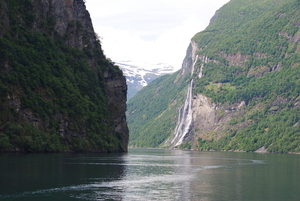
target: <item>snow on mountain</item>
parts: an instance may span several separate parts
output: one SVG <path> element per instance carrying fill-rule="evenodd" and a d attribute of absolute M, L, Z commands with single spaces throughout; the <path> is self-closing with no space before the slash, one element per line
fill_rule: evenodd
<path fill-rule="evenodd" d="M 116 61 L 115 64 L 116 64 L 121 68 L 123 72 L 126 77 L 128 88 L 128 93 L 127 98 L 128 100 L 132 97 L 140 90 L 154 80 L 162 75 L 174 73 L 177 69 L 170 65 L 165 63 L 157 63 L 157 64 L 142 62 L 127 60 L 129 61 Z"/>

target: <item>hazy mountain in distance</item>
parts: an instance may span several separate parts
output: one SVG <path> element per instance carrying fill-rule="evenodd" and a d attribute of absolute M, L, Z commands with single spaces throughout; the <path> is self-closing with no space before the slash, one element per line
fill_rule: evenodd
<path fill-rule="evenodd" d="M 174 73 L 176 70 L 172 65 L 164 63 L 150 63 L 128 60 L 126 61 L 119 61 L 115 62 L 122 70 L 124 74 L 125 77 L 126 75 L 126 80 L 128 87 L 127 100 L 131 99 L 137 92 L 154 80 L 159 77 L 163 75 L 170 74 Z"/>

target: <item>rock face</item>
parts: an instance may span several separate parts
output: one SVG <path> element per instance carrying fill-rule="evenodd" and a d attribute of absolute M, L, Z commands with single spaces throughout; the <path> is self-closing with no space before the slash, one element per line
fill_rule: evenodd
<path fill-rule="evenodd" d="M 184 75 L 193 73 L 193 68 L 194 64 L 196 61 L 196 53 L 198 49 L 197 44 L 193 41 L 191 41 L 190 46 L 189 44 L 188 48 L 186 52 L 186 55 L 183 61 L 182 67 L 179 75 L 182 76 Z"/>
<path fill-rule="evenodd" d="M 83 33 L 69 34 L 66 40 L 67 45 L 81 49 L 87 48 L 89 44 L 93 48 L 96 39 L 93 27 L 89 13 L 86 9 L 85 4 L 83 0 L 35 0 L 34 3 L 37 15 L 41 15 L 46 17 L 46 18 L 50 17 L 55 16 L 54 28 L 52 32 L 54 34 L 56 33 L 62 36 L 71 31 L 75 31 L 77 26 L 82 26 Z M 42 31 L 44 30 L 40 28 L 38 20 L 34 25 L 34 29 Z"/>
<path fill-rule="evenodd" d="M 214 103 L 206 96 L 202 94 L 197 94 L 193 100 L 193 109 L 194 131 L 194 143 L 196 143 L 198 137 L 204 140 L 215 140 L 215 141 L 219 140 L 226 131 L 229 121 L 233 118 L 237 118 L 245 114 L 245 101 L 231 105 L 223 105 Z M 241 129 L 244 126 L 239 125 Z"/>
<path fill-rule="evenodd" d="M 197 94 L 192 97 L 193 84 L 186 90 L 190 91 L 186 97 L 186 101 L 178 113 L 178 121 L 174 132 L 171 138 L 166 141 L 165 144 L 177 147 L 185 142 L 192 141 L 193 147 L 197 147 L 197 140 L 199 137 L 204 140 L 216 140 L 220 139 L 227 129 L 225 125 L 233 118 L 240 116 L 243 112 L 243 109 L 245 105 L 245 101 L 231 105 L 225 105 L 213 103 L 210 98 L 202 94 Z M 197 55 L 198 48 L 195 41 L 191 41 L 189 46 L 179 74 L 177 78 L 179 81 L 183 76 L 188 76 L 192 77 L 195 72 L 199 74 L 197 78 L 202 79 L 202 69 L 204 65 L 210 61 L 218 64 L 218 61 L 209 59 L 207 56 Z M 230 62 L 234 62 L 239 63 L 243 62 L 247 58 L 239 54 L 235 55 L 231 55 L 224 57 Z M 187 100 L 190 102 L 190 110 L 186 110 L 184 114 L 184 107 L 188 107 Z M 202 64 L 196 70 L 195 65 L 198 61 Z"/>
<path fill-rule="evenodd" d="M 193 100 L 193 115 L 194 123 L 196 130 L 202 129 L 204 131 L 210 131 L 213 126 L 217 123 L 219 118 L 218 117 L 217 110 L 216 112 L 217 106 L 213 103 L 211 103 L 211 102 L 208 97 L 207 97 L 202 94 L 197 94 L 197 95 Z"/>
<path fill-rule="evenodd" d="M 113 110 L 111 111 L 113 120 L 114 120 L 114 124 L 115 132 L 119 134 L 123 135 L 122 142 L 125 146 L 127 149 L 127 146 L 129 138 L 129 131 L 127 125 L 125 111 L 126 113 L 126 101 L 127 87 L 125 78 L 121 76 L 117 77 L 111 74 L 111 72 L 106 71 L 104 74 L 106 84 L 106 88 L 107 94 L 109 98 L 108 103 Z"/>
<path fill-rule="evenodd" d="M 45 53 L 41 59 L 46 63 L 41 63 L 35 58 L 29 58 L 23 63 L 20 72 L 25 71 L 24 67 L 32 70 L 32 65 L 38 69 L 30 74 L 41 72 L 43 78 L 38 78 L 37 85 L 33 86 L 27 86 L 21 85 L 20 76 L 1 83 L 1 108 L 2 115 L 0 121 L 0 151 L 37 151 L 41 152 L 48 151 L 93 151 L 106 152 L 127 151 L 128 137 L 129 133 L 125 117 L 127 85 L 121 70 L 105 57 L 98 39 L 95 34 L 89 13 L 86 9 L 84 0 L 20 0 L 16 1 L 0 0 L 0 9 L 1 13 L 0 22 L 0 47 L 4 51 L 0 59 L 0 72 L 1 78 L 12 74 L 17 69 L 13 57 L 19 53 L 22 49 L 15 52 L 11 51 L 12 47 L 9 43 L 13 44 L 17 47 L 24 48 L 35 46 L 41 47 L 41 52 L 48 48 L 45 44 L 56 51 L 52 55 L 51 51 Z M 46 134 L 40 138 L 50 135 L 49 140 L 55 139 L 59 141 L 55 146 L 49 142 L 49 146 L 39 144 L 36 150 L 33 145 L 25 147 L 24 141 L 34 142 L 35 138 L 31 133 Z M 36 104 L 26 102 L 24 94 L 28 96 L 29 87 L 33 94 L 41 103 Z M 60 56 L 52 56 L 58 53 L 65 58 L 59 64 L 52 57 L 56 57 L 58 61 Z M 44 41 L 37 45 L 35 40 L 30 40 L 35 37 Z M 44 72 L 46 64 L 53 63 L 48 70 Z M 35 131 L 24 133 L 27 127 Z M 71 100 L 62 102 L 61 96 Z M 13 139 L 12 135 L 19 135 L 18 139 Z M 62 68 L 64 66 L 71 66 L 68 70 Z M 29 83 L 29 79 L 23 83 L 32 84 L 34 80 Z M 78 83 L 85 79 L 89 82 Z M 40 105 L 48 104 L 47 108 Z M 23 43 L 19 42 L 22 37 Z M 45 86 L 40 86 L 45 82 Z"/>

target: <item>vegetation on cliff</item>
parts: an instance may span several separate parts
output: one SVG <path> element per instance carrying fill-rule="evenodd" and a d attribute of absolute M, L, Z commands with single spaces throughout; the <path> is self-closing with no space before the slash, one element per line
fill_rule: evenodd
<path fill-rule="evenodd" d="M 293 0 L 232 0 L 217 12 L 207 29 L 195 35 L 192 40 L 197 46 L 197 54 L 199 58 L 192 73 L 195 83 L 193 92 L 195 97 L 200 93 L 210 98 L 211 102 L 217 105 L 215 108 L 216 118 L 215 122 L 216 126 L 211 125 L 211 130 L 205 130 L 194 124 L 194 141 L 182 145 L 182 147 L 190 147 L 205 150 L 233 150 L 254 151 L 262 147 L 271 152 L 300 152 L 300 126 L 299 122 L 300 102 L 300 50 L 300 32 L 299 1 Z M 245 108 L 239 111 L 232 105 L 245 102 Z M 166 90 L 162 94 L 169 90 L 167 86 L 157 86 L 162 90 Z M 197 76 L 203 66 L 202 77 Z M 171 136 L 173 132 L 170 132 L 164 136 Z M 132 101 L 140 98 L 138 94 Z M 208 59 L 200 59 L 205 57 Z"/>
<path fill-rule="evenodd" d="M 55 15 L 41 15 L 42 11 L 38 5 L 28 0 L 17 0 L 13 1 L 0 1 L 1 19 L 0 28 L 2 32 L 0 38 L 0 151 L 7 151 L 45 152 L 62 151 L 127 151 L 126 133 L 116 133 L 112 112 L 117 108 L 112 104 L 108 104 L 109 100 L 104 72 L 116 78 L 123 78 L 122 71 L 103 55 L 99 41 L 95 40 L 91 45 L 86 29 L 80 21 L 67 21 L 67 31 L 61 36 L 54 28 L 57 20 Z M 68 39 L 82 36 L 82 44 L 88 48 L 79 48 L 68 44 Z M 124 104 L 126 101 L 126 89 L 124 95 Z M 76 3 L 83 3 L 81 0 Z"/>
<path fill-rule="evenodd" d="M 202 149 L 235 150 L 254 151 L 263 146 L 271 152 L 300 152 L 299 102 L 300 86 L 299 77 L 300 73 L 299 36 L 299 24 L 300 20 L 299 13 L 299 1 L 288 0 L 284 1 L 269 0 L 259 1 L 251 0 L 246 4 L 239 1 L 232 1 L 217 12 L 217 17 L 205 31 L 196 35 L 193 40 L 197 41 L 199 49 L 206 43 L 206 48 L 199 50 L 197 54 L 207 56 L 211 61 L 204 65 L 203 71 L 204 77 L 197 80 L 194 93 L 202 93 L 212 98 L 213 102 L 232 104 L 241 101 L 246 102 L 248 112 L 243 116 L 232 119 L 225 136 L 217 141 L 213 140 L 203 143 L 200 138 L 198 147 Z M 235 126 L 246 122 L 251 122 L 249 126 L 241 129 L 229 129 Z M 213 83 L 219 83 L 218 90 L 210 87 Z"/>

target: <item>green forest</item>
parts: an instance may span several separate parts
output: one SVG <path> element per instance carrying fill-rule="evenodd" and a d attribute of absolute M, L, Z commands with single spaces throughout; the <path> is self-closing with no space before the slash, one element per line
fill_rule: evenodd
<path fill-rule="evenodd" d="M 7 2 L 9 23 L 9 27 L 5 26 L 4 19 L 1 20 L 0 29 L 7 30 L 0 39 L 0 150 L 5 151 L 45 152 L 64 151 L 108 151 L 127 150 L 122 143 L 121 135 L 114 134 L 111 114 L 108 112 L 114 109 L 107 107 L 108 98 L 106 94 L 103 72 L 107 70 L 118 76 L 122 76 L 122 71 L 103 55 L 99 41 L 95 41 L 92 48 L 80 49 L 67 46 L 65 40 L 73 34 L 80 34 L 85 35 L 86 31 L 80 22 L 71 21 L 68 25 L 68 31 L 63 37 L 54 32 L 55 16 L 36 16 L 33 3 L 28 0 L 16 0 Z M 68 124 L 69 134 L 60 133 L 59 129 L 63 123 Z M 39 23 L 39 31 L 33 29 L 34 23 Z M 30 122 L 24 119 L 24 114 L 31 117 Z M 90 61 L 94 62 L 95 70 L 90 67 Z M 5 5 L 0 4 L 0 8 Z"/>
<path fill-rule="evenodd" d="M 194 141 L 182 144 L 181 148 L 194 148 L 202 150 L 230 150 L 253 151 L 263 147 L 270 152 L 282 153 L 293 152 L 300 152 L 300 126 L 299 122 L 300 98 L 300 14 L 300 1 L 292 0 L 232 0 L 217 11 L 209 26 L 203 31 L 195 35 L 192 39 L 198 46 L 197 55 L 208 57 L 208 63 L 198 59 L 192 77 L 195 81 L 193 92 L 194 96 L 201 93 L 210 98 L 212 102 L 226 106 L 245 101 L 246 105 L 244 114 L 233 118 L 225 125 L 226 129 L 221 131 L 212 131 L 205 133 L 206 139 L 195 134 Z M 160 118 L 166 117 L 170 122 L 172 118 L 172 129 L 167 133 L 159 134 L 162 143 L 173 134 L 176 121 L 176 117 L 168 118 L 161 111 Z M 149 84 L 149 88 L 154 87 L 164 90 L 163 94 L 169 92 L 171 86 Z M 175 101 L 181 101 L 174 96 L 162 99 L 169 102 L 169 106 Z M 141 92 L 129 102 L 129 110 L 134 102 L 141 98 Z M 184 87 L 177 92 L 171 92 L 185 95 L 187 84 L 183 82 Z M 136 145 L 151 145 L 151 140 L 143 138 L 145 143 L 140 142 Z M 203 65 L 203 77 L 198 78 L 197 73 Z M 136 143 L 135 138 L 131 138 L 130 144 Z M 172 82 L 171 78 L 166 78 L 165 83 Z M 148 94 L 144 99 L 148 99 L 154 94 Z M 144 105 L 144 113 L 150 108 Z M 154 126 L 154 130 L 160 130 L 160 126 Z M 143 105 L 156 104 L 152 101 Z M 239 125 L 248 125 L 240 129 Z M 207 140 L 207 134 L 212 136 Z M 129 122 L 131 128 L 134 123 Z M 141 135 L 133 131 L 136 136 Z M 143 121 L 139 123 L 145 125 Z"/>

